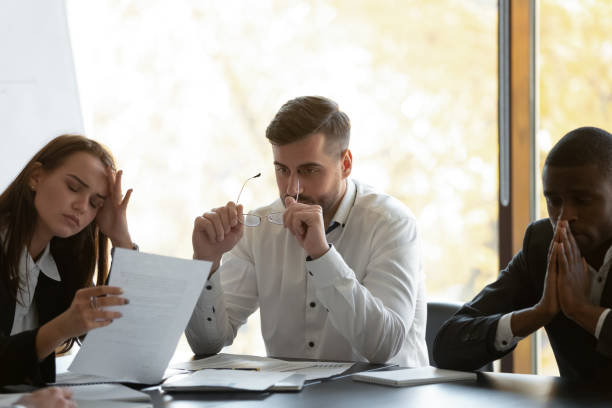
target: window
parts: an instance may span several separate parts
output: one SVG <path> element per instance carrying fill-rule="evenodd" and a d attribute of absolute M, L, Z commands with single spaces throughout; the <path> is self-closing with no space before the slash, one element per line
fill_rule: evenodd
<path fill-rule="evenodd" d="M 601 1 L 567 1 L 539 0 L 539 50 L 537 58 L 539 71 L 539 112 L 536 139 L 536 150 L 539 161 L 537 180 L 538 219 L 548 216 L 542 193 L 541 173 L 546 155 L 555 143 L 568 131 L 581 126 L 595 126 L 612 131 L 612 73 L 609 68 L 612 63 L 612 28 L 605 22 L 612 18 L 612 3 Z M 543 330 L 540 361 L 542 374 L 558 375 L 558 369 L 545 333 Z"/>
<path fill-rule="evenodd" d="M 135 188 L 128 216 L 133 237 L 144 251 L 191 258 L 191 232 L 194 216 L 235 198 L 243 180 L 261 171 L 263 177 L 250 183 L 241 200 L 248 208 L 265 205 L 277 197 L 271 155 L 264 133 L 266 126 L 283 102 L 298 95 L 321 94 L 336 100 L 352 119 L 353 176 L 374 185 L 403 201 L 418 217 L 422 235 L 424 263 L 429 298 L 467 300 L 498 275 L 497 240 L 497 0 L 382 1 L 352 0 L 284 2 L 264 1 L 111 1 L 85 2 L 67 0 L 69 20 L 87 133 L 111 147 L 125 173 L 125 187 Z M 264 354 L 257 315 L 240 332 L 231 352 Z"/>

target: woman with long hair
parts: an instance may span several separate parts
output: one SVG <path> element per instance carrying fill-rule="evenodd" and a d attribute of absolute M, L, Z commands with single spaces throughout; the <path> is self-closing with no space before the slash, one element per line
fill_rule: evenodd
<path fill-rule="evenodd" d="M 76 135 L 63 135 L 52 140 L 33 157 L 15 179 L 0 196 L 0 384 L 30 383 L 38 385 L 55 380 L 55 349 L 63 345 L 67 351 L 78 338 L 93 329 L 105 326 L 121 316 L 121 312 L 104 310 L 105 307 L 126 304 L 120 288 L 105 286 L 108 273 L 108 240 L 116 247 L 134 248 L 127 226 L 126 212 L 131 190 L 123 196 L 121 185 L 122 171 L 116 171 L 114 161 L 109 151 L 95 141 Z"/>

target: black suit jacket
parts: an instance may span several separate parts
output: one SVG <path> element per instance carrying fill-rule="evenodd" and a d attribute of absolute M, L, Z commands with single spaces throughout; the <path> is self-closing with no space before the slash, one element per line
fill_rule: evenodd
<path fill-rule="evenodd" d="M 463 370 L 474 370 L 512 351 L 500 352 L 495 349 L 494 344 L 498 322 L 504 314 L 533 306 L 539 301 L 542 296 L 547 265 L 547 252 L 554 233 L 551 224 L 547 219 L 534 222 L 528 227 L 524 238 L 523 247 L 500 274 L 497 280 L 483 289 L 473 300 L 466 304 L 450 319 L 441 328 L 434 343 L 433 355 L 438 367 Z M 612 313 L 609 313 L 604 323 L 598 340 L 588 332 L 560 312 L 545 328 L 547 333 L 562 377 L 578 379 L 609 379 L 612 374 Z M 612 275 L 608 277 L 602 296 L 602 307 L 612 307 Z"/>
<path fill-rule="evenodd" d="M 47 382 L 55 382 L 55 357 L 54 353 L 39 362 L 36 352 L 35 341 L 38 329 L 30 330 L 11 336 L 11 332 L 15 313 L 15 301 L 10 299 L 7 289 L 0 281 L 0 385 L 27 383 L 35 385 L 42 385 Z M 41 326 L 56 317 L 69 307 L 71 299 L 62 282 L 55 281 L 40 273 L 34 296 Z"/>

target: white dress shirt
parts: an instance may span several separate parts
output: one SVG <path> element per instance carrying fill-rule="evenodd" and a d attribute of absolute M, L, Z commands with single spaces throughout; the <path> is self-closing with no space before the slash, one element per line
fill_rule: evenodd
<path fill-rule="evenodd" d="M 327 231 L 327 241 L 331 244 L 329 252 L 315 260 L 307 260 L 307 254 L 287 229 L 267 221 L 264 215 L 284 210 L 280 200 L 253 213 L 264 216 L 259 227 L 245 227 L 245 233 L 234 249 L 224 256 L 223 263 L 206 284 L 186 330 L 187 338 L 195 354 L 211 354 L 232 343 L 239 328 L 257 308 L 261 308 L 261 328 L 268 356 L 331 360 L 389 362 L 411 367 L 428 365 L 428 357 L 425 339 L 426 316 L 425 280 L 422 268 L 419 237 L 415 217 L 401 202 L 354 180 L 347 180 L 346 192 Z"/>
<path fill-rule="evenodd" d="M 606 252 L 602 266 L 597 270 L 588 264 L 591 280 L 589 299 L 592 305 L 600 305 L 601 298 L 612 263 L 612 246 Z M 499 351 L 505 351 L 515 346 L 524 337 L 514 336 L 511 327 L 511 320 L 512 312 L 502 316 L 498 324 L 494 346 Z M 610 311 L 607 307 L 601 314 L 596 325 L 595 336 L 598 340 L 604 321 Z"/>
<path fill-rule="evenodd" d="M 17 293 L 17 299 L 14 318 L 11 333 L 13 335 L 38 327 L 38 314 L 34 295 L 40 272 L 52 279 L 56 281 L 61 281 L 59 273 L 55 262 L 50 252 L 50 247 L 49 243 L 36 263 L 25 248 L 20 259 L 19 268 L 19 275 L 20 287 Z"/>

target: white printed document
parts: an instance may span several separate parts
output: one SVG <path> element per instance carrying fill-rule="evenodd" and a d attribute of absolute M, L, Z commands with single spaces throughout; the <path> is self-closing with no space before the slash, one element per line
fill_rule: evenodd
<path fill-rule="evenodd" d="M 70 387 L 73 392 L 73 399 L 80 401 L 150 401 L 150 396 L 147 394 L 130 388 L 120 384 L 93 384 L 91 385 L 83 385 Z"/>
<path fill-rule="evenodd" d="M 230 369 L 204 369 L 178 379 L 171 379 L 162 385 L 163 391 L 219 391 L 230 390 L 253 391 L 264 391 L 269 389 L 279 382 L 292 375 L 292 373 L 269 371 L 238 370 Z"/>
<path fill-rule="evenodd" d="M 441 369 L 429 366 L 425 367 L 411 368 L 396 370 L 367 372 L 356 374 L 352 376 L 353 380 L 398 387 L 457 381 L 470 380 L 475 381 L 478 375 L 474 372 L 469 372 Z"/>
<path fill-rule="evenodd" d="M 121 287 L 123 291 L 123 296 L 129 300 L 129 304 L 107 308 L 122 312 L 122 317 L 105 327 L 92 330 L 86 337 L 69 370 L 76 373 L 102 376 L 116 381 L 152 384 L 161 382 L 165 370 L 173 354 L 181 334 L 187 325 L 211 267 L 211 262 L 181 259 L 116 248 L 113 257 L 109 285 Z"/>
<path fill-rule="evenodd" d="M 207 358 L 202 359 L 173 364 L 172 367 L 176 369 L 193 370 L 191 371 L 206 369 L 251 369 L 262 371 L 292 372 L 304 375 L 306 381 L 310 380 L 328 378 L 332 376 L 340 374 L 352 367 L 354 363 L 331 362 L 321 361 L 289 361 L 266 357 L 243 355 L 237 355 L 221 353 Z"/>

